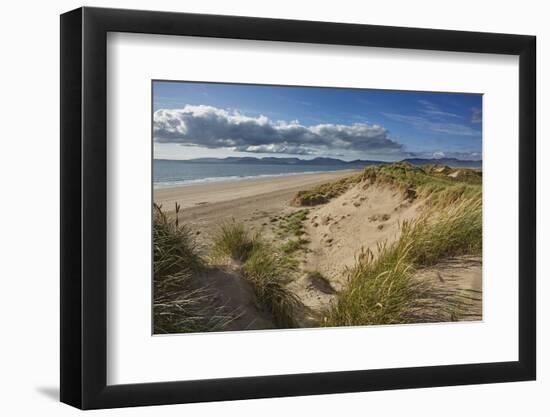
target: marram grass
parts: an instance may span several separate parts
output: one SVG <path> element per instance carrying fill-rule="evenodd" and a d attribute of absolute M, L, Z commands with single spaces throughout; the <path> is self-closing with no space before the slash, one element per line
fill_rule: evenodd
<path fill-rule="evenodd" d="M 170 220 L 158 205 L 154 205 L 153 232 L 153 271 L 154 275 L 153 294 L 153 321 L 155 334 L 219 331 L 235 318 L 234 314 L 225 312 L 223 308 L 212 307 L 209 302 L 213 293 L 207 288 L 197 285 L 197 280 L 193 280 L 193 276 L 202 272 L 204 268 L 204 262 L 200 255 L 191 233 L 185 225 L 180 225 L 178 219 Z"/>
<path fill-rule="evenodd" d="M 252 235 L 248 232 L 243 224 L 232 221 L 221 224 L 216 234 L 213 239 L 213 243 L 212 254 L 213 258 L 220 258 L 227 257 L 236 261 L 243 262 L 247 260 L 251 255 L 262 243 L 257 235 Z"/>
<path fill-rule="evenodd" d="M 245 277 L 253 286 L 258 303 L 265 309 L 269 311 L 278 327 L 285 328 L 297 327 L 296 316 L 302 304 L 299 298 L 290 290 L 286 286 L 290 280 L 289 271 L 280 257 L 265 247 L 253 252 L 243 265 L 243 272 Z"/>
<path fill-rule="evenodd" d="M 408 323 L 427 321 L 447 321 L 456 319 L 462 312 L 463 304 L 459 298 L 438 289 L 428 282 L 414 278 L 417 269 L 432 265 L 444 259 L 465 254 L 474 255 L 481 255 L 482 245 L 481 199 L 467 199 L 445 209 L 433 208 L 424 213 L 418 220 L 402 223 L 400 239 L 392 244 L 380 244 L 376 254 L 368 250 L 361 253 L 357 258 L 355 266 L 348 270 L 348 283 L 345 289 L 338 294 L 337 302 L 325 311 L 322 325 L 327 326 L 345 326 Z"/>
<path fill-rule="evenodd" d="M 294 198 L 293 203 L 299 206 L 313 206 L 323 204 L 344 193 L 351 187 L 360 183 L 371 184 L 390 185 L 399 189 L 406 195 L 423 198 L 432 206 L 443 206 L 451 204 L 465 198 L 481 198 L 481 191 L 482 175 L 480 171 L 463 168 L 452 168 L 442 165 L 435 164 L 422 166 L 415 166 L 403 162 L 386 165 L 376 165 L 367 167 L 360 173 L 341 179 L 323 184 L 308 190 L 299 191 Z"/>
<path fill-rule="evenodd" d="M 290 275 L 293 264 L 289 258 L 279 253 L 270 245 L 260 239 L 258 235 L 251 235 L 241 223 L 229 222 L 221 225 L 213 241 L 213 258 L 217 259 L 225 257 L 237 262 L 245 279 L 252 285 L 258 306 L 271 314 L 275 323 L 282 328 L 297 327 L 296 317 L 299 310 L 302 306 L 300 299 L 286 287 L 290 280 Z"/>

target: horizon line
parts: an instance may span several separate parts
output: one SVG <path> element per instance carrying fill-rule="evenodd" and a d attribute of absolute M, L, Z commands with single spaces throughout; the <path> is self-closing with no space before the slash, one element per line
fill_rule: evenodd
<path fill-rule="evenodd" d="M 310 159 L 305 159 L 298 157 L 292 157 L 284 156 L 286 157 L 266 156 L 261 157 L 251 156 L 228 156 L 226 157 L 204 157 L 185 159 L 153 158 L 153 160 L 185 161 L 189 161 L 207 159 L 225 160 L 228 159 L 240 159 L 249 158 L 259 160 L 270 158 L 271 159 L 296 159 L 302 161 L 309 161 L 321 159 L 328 159 L 347 163 L 360 161 L 371 162 L 395 163 L 410 160 L 425 160 L 429 161 L 450 160 L 454 160 L 464 162 L 482 162 L 482 159 L 461 159 L 453 157 L 432 158 L 414 157 L 410 157 L 392 161 L 386 161 L 375 159 L 355 159 L 348 161 L 339 158 L 331 157 L 323 157 L 321 156 Z"/>

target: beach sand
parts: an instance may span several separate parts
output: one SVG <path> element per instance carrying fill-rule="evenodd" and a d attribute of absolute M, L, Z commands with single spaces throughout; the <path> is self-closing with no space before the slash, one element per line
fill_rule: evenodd
<path fill-rule="evenodd" d="M 262 200 L 270 198 L 270 194 L 276 195 L 279 199 L 287 194 L 292 195 L 298 190 L 306 188 L 347 176 L 358 171 L 347 170 L 333 172 L 300 174 L 294 175 L 265 177 L 236 180 L 232 180 L 209 183 L 192 184 L 167 188 L 154 189 L 154 201 L 158 204 L 164 204 L 169 211 L 176 201 L 184 208 L 199 206 L 206 204 L 225 202 L 248 197 L 258 197 L 262 196 Z M 260 199 L 257 204 L 261 204 Z"/>
<path fill-rule="evenodd" d="M 307 189 L 331 181 L 351 175 L 357 171 L 347 170 L 333 172 L 304 174 L 274 177 L 268 177 L 188 185 L 154 190 L 154 203 L 162 205 L 162 209 L 170 215 L 174 215 L 176 201 L 181 207 L 179 219 L 201 234 L 199 241 L 205 236 L 209 235 L 221 224 L 226 221 L 244 222 L 253 230 L 258 230 L 270 217 L 292 209 L 289 204 L 297 191 Z"/>

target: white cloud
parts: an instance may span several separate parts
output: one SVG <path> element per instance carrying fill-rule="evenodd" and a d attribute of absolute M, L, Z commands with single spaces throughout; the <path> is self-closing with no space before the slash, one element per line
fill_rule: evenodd
<path fill-rule="evenodd" d="M 181 109 L 159 109 L 154 114 L 154 140 L 160 143 L 176 143 L 214 148 L 230 148 L 238 151 L 260 153 L 315 154 L 330 150 L 361 151 L 373 151 L 377 153 L 392 153 L 402 150 L 403 146 L 390 138 L 387 129 L 381 126 L 366 123 L 344 124 L 321 124 L 313 126 L 304 126 L 296 120 L 290 122 L 280 121 L 273 121 L 262 115 L 255 117 L 247 116 L 237 111 L 232 111 L 204 105 L 196 106 L 188 105 Z"/>

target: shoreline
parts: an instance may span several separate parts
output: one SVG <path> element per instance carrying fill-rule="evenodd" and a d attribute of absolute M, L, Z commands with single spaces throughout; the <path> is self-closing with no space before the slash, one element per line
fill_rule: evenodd
<path fill-rule="evenodd" d="M 365 168 L 347 168 L 345 169 L 341 169 L 325 171 L 317 171 L 295 172 L 275 174 L 265 174 L 250 176 L 237 176 L 215 177 L 210 177 L 198 179 L 169 182 L 159 182 L 157 183 L 153 182 L 153 188 L 155 191 L 175 188 L 218 183 L 223 183 L 261 179 L 267 179 L 283 177 L 290 177 L 307 175 L 339 173 L 352 172 L 359 172 Z"/>
<path fill-rule="evenodd" d="M 153 189 L 153 201 L 157 204 L 161 204 L 168 212 L 172 212 L 176 202 L 184 209 L 188 209 L 243 199 L 246 200 L 250 199 L 254 200 L 254 205 L 258 205 L 260 196 L 277 195 L 278 198 L 287 202 L 301 189 L 305 189 L 357 173 L 363 170 L 347 169 L 348 170 L 327 171 L 312 173 L 304 173 L 288 175 L 267 176 L 235 179 L 224 181 L 204 182 Z"/>

